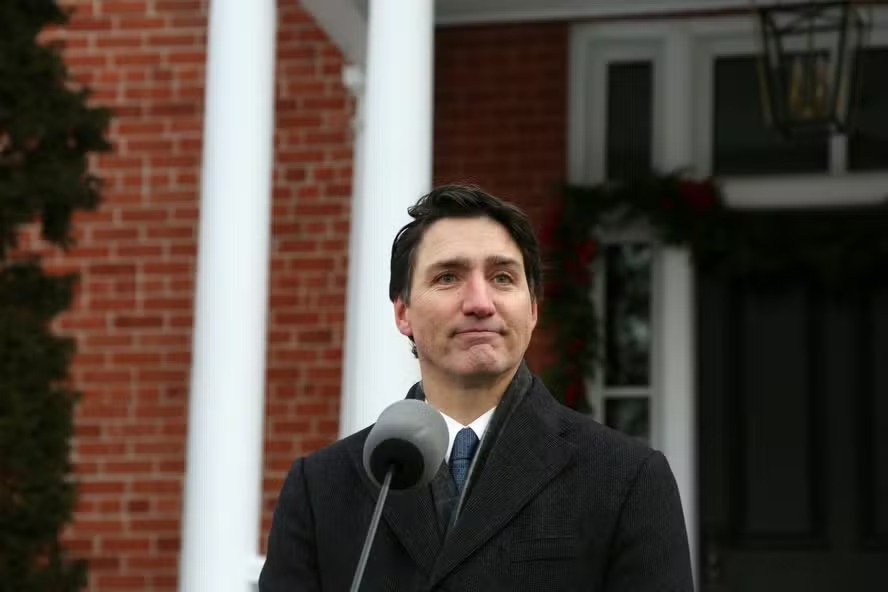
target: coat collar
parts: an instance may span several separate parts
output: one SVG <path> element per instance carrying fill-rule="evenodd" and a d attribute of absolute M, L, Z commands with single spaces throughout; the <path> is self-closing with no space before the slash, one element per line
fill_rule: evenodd
<path fill-rule="evenodd" d="M 560 427 L 556 419 L 558 404 L 545 387 L 522 363 L 495 412 L 486 436 L 467 486 L 467 492 L 458 518 L 444 539 L 439 528 L 439 519 L 430 487 L 390 493 L 383 511 L 383 518 L 414 561 L 430 578 L 431 587 L 448 575 L 463 561 L 509 523 L 574 457 L 574 446 L 560 437 Z M 364 437 L 350 448 L 350 455 L 374 503 L 378 497 L 379 489 L 365 474 L 362 458 Z M 410 390 L 406 398 L 425 399 L 420 385 L 416 384 Z M 435 480 L 450 478 L 446 465 L 442 465 Z"/>
<path fill-rule="evenodd" d="M 560 427 L 555 419 L 558 405 L 545 387 L 523 367 L 518 372 L 526 372 L 528 379 L 525 387 L 516 393 L 507 391 L 492 420 L 493 437 L 475 468 L 463 506 L 438 555 L 430 583 L 432 587 L 455 569 L 458 565 L 509 524 L 525 505 L 535 498 L 544 487 L 574 459 L 574 446 L 560 437 Z"/>

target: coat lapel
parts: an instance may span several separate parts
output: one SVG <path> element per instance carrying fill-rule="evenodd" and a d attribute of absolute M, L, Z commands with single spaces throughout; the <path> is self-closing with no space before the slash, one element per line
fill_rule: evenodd
<path fill-rule="evenodd" d="M 383 510 L 383 519 L 402 544 L 415 563 L 427 574 L 431 573 L 436 558 L 439 553 L 442 537 L 438 530 L 436 514 L 429 486 L 418 489 L 399 491 L 390 491 Z M 367 476 L 363 466 L 363 440 L 359 446 L 354 447 L 350 452 L 352 460 L 371 499 L 371 503 L 375 505 L 379 495 L 379 488 Z M 442 470 L 449 476 L 446 467 L 442 464 Z"/>
<path fill-rule="evenodd" d="M 535 382 L 529 393 L 518 402 L 516 408 L 494 440 L 488 457 L 470 491 L 461 513 L 445 541 L 432 575 L 432 586 L 448 575 L 453 569 L 510 522 L 524 506 L 540 493 L 543 487 L 565 468 L 574 457 L 573 445 L 559 437 L 558 430 L 552 419 L 556 403 L 547 392 Z"/>

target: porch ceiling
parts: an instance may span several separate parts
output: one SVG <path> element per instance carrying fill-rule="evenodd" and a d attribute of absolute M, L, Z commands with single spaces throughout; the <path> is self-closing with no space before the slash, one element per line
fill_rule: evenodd
<path fill-rule="evenodd" d="M 608 17 L 612 18 L 663 15 L 682 13 L 700 13 L 722 11 L 730 9 L 747 9 L 758 2 L 772 2 L 777 0 L 435 0 L 435 22 L 439 26 L 496 23 L 572 20 Z M 352 64 L 363 64 L 366 56 L 367 21 L 368 9 L 371 0 L 299 0 L 304 8 L 308 10 Z"/>
<path fill-rule="evenodd" d="M 665 14 L 683 12 L 704 12 L 734 8 L 748 8 L 756 0 L 435 0 L 436 21 L 438 25 L 552 20 L 560 20 L 580 18 L 627 16 L 650 14 Z M 369 0 L 353 0 L 361 13 L 366 16 Z"/>

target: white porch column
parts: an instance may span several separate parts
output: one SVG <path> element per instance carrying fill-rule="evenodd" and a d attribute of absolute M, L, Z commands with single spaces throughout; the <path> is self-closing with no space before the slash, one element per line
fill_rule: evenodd
<path fill-rule="evenodd" d="M 340 433 L 346 435 L 373 423 L 384 407 L 404 396 L 408 387 L 418 379 L 418 366 L 411 354 L 408 340 L 397 332 L 388 292 L 391 243 L 398 229 L 410 220 L 406 208 L 430 189 L 432 160 L 433 0 L 370 0 L 368 40 L 363 100 L 359 99 L 362 115 L 356 130 L 354 187 L 350 241 L 349 277 Z"/>
<path fill-rule="evenodd" d="M 247 592 L 258 546 L 264 409 L 264 390 L 273 125 L 276 12 L 275 0 L 213 0 L 210 4 L 203 162 L 191 388 L 189 405 L 184 510 L 179 588 L 180 592 Z"/>
<path fill-rule="evenodd" d="M 690 544 L 691 558 L 696 579 L 698 572 L 697 560 L 698 510 L 696 452 L 695 351 L 695 282 L 691 256 L 687 249 L 663 248 L 660 257 L 660 279 L 661 295 L 659 317 L 661 324 L 659 334 L 661 405 L 662 450 L 670 462 L 681 494 Z M 686 167 L 693 163 L 693 143 L 689 130 L 693 129 L 692 65 L 694 61 L 692 40 L 688 31 L 678 25 L 667 38 L 665 52 L 665 76 L 672 81 L 665 86 L 663 102 L 663 133 L 659 140 L 659 166 L 667 172 Z"/>

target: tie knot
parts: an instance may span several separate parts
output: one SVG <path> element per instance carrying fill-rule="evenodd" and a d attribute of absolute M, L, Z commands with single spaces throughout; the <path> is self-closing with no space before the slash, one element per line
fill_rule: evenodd
<path fill-rule="evenodd" d="M 455 460 L 470 460 L 474 455 L 479 440 L 473 429 L 467 427 L 460 430 L 456 436 L 451 453 L 451 462 Z"/>

